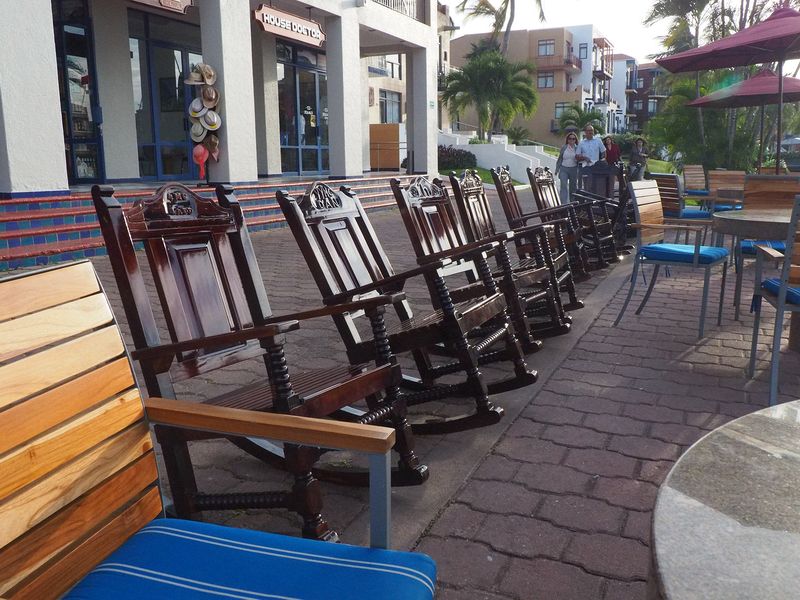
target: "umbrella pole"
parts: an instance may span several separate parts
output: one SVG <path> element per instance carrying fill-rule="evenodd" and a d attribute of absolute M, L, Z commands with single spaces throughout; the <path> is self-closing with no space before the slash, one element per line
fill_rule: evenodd
<path fill-rule="evenodd" d="M 776 157 L 775 174 L 780 175 L 781 148 L 782 136 L 782 124 L 783 102 L 784 85 L 783 72 L 784 58 L 782 57 L 778 62 L 778 73 L 779 79 L 778 84 L 779 100 L 777 120 L 777 142 Z"/>
<path fill-rule="evenodd" d="M 760 133 L 759 137 L 760 141 L 757 165 L 758 172 L 760 173 L 763 161 L 764 137 L 764 122 L 765 106 L 763 103 L 760 108 Z"/>

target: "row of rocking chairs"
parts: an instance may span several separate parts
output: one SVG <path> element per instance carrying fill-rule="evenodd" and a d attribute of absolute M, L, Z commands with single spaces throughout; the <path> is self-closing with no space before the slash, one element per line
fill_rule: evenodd
<path fill-rule="evenodd" d="M 393 485 L 419 485 L 430 475 L 415 452 L 413 434 L 444 433 L 497 423 L 504 413 L 490 396 L 536 382 L 536 372 L 528 367 L 525 356 L 542 348 L 541 338 L 569 332 L 571 319 L 567 312 L 583 306 L 576 293 L 571 271 L 592 252 L 603 261 L 603 240 L 586 250 L 583 229 L 605 232 L 594 212 L 604 210 L 601 200 L 587 200 L 583 218 L 577 210 L 542 210 L 542 223 L 528 225 L 531 215 L 520 213 L 508 232 L 497 232 L 483 184 L 474 172 L 461 179 L 451 175 L 452 200 L 443 182 L 417 178 L 404 188 L 396 179 L 390 184 L 417 257 L 417 267 L 396 274 L 357 196 L 347 186 L 335 191 L 323 183 L 314 184 L 300 199 L 279 191 L 276 197 L 322 296 L 322 306 L 276 317 L 271 310 L 242 210 L 230 186 L 217 186 L 217 203 L 175 183 L 123 210 L 110 187 L 94 186 L 92 194 L 135 348 L 132 355 L 140 367 L 148 395 L 176 399 L 175 384 L 259 356 L 265 367 L 265 379 L 206 400 L 206 404 L 257 411 L 275 411 L 302 416 L 338 418 L 365 424 L 384 424 L 396 430 L 398 465 L 391 475 Z M 320 449 L 289 444 L 279 447 L 254 439 L 230 440 L 263 461 L 285 467 L 295 478 L 291 490 L 254 493 L 205 493 L 198 489 L 189 451 L 189 441 L 225 436 L 157 425 L 155 432 L 162 449 L 176 516 L 195 518 L 210 510 L 281 507 L 303 517 L 303 536 L 332 541 L 337 537 L 323 517 L 319 478 L 360 486 L 367 483 L 367 472 L 316 468 Z M 284 351 L 287 336 L 311 318 L 332 317 L 345 347 L 349 365 L 319 370 L 290 371 Z M 461 416 L 409 423 L 407 407 L 451 396 L 472 398 L 474 409 Z M 430 309 L 414 312 L 402 289 L 414 277 L 423 277 L 432 298 Z M 488 382 L 480 366 L 498 361 L 511 363 L 513 376 Z M 401 373 L 396 354 L 411 353 L 418 377 Z M 461 373 L 461 381 L 444 383 L 442 377 Z M 397 315 L 396 323 L 386 324 L 387 308 Z M 457 287 L 447 280 L 454 275 L 466 276 Z M 508 175 L 502 168 L 493 174 L 498 182 Z M 366 411 L 351 407 L 363 399 Z M 145 261 L 135 251 L 144 247 Z"/>

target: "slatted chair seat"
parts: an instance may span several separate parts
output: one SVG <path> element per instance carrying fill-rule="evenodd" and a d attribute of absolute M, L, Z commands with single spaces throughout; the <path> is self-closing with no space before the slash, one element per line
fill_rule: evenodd
<path fill-rule="evenodd" d="M 639 252 L 644 257 L 653 260 L 673 261 L 678 262 L 693 263 L 695 256 L 695 246 L 684 244 L 658 243 L 660 244 L 652 244 L 642 247 Z M 716 262 L 728 255 L 727 249 L 714 246 L 699 246 L 697 252 L 699 256 L 698 264 L 708 264 Z"/>
<path fill-rule="evenodd" d="M 435 565 L 429 557 L 422 554 L 372 549 L 342 544 L 330 544 L 256 531 L 175 519 L 157 519 L 144 527 L 92 571 L 66 596 L 64 600 L 134 600 L 167 598 L 185 600 L 207 597 L 243 598 L 302 598 L 306 600 L 328 600 L 335 597 L 374 599 L 431 600 L 434 592 Z"/>

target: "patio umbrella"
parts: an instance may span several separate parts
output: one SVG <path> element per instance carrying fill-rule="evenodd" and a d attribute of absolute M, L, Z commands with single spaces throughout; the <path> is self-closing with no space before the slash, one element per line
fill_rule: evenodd
<path fill-rule="evenodd" d="M 766 20 L 727 37 L 700 47 L 657 60 L 658 64 L 673 73 L 751 65 L 778 61 L 778 74 L 782 75 L 784 61 L 791 59 L 800 58 L 800 13 L 790 8 L 778 8 Z M 778 79 L 779 108 L 777 125 L 779 141 L 782 133 L 783 77 Z M 779 172 L 781 147 L 777 144 L 776 173 Z"/>
<path fill-rule="evenodd" d="M 760 141 L 758 165 L 760 169 L 763 153 L 764 125 L 764 107 L 768 104 L 779 104 L 781 100 L 780 89 L 781 82 L 776 74 L 768 69 L 764 69 L 751 78 L 739 82 L 687 103 L 687 106 L 717 108 L 730 108 L 756 106 L 760 106 Z M 800 101 L 800 79 L 789 77 L 783 77 L 783 101 L 794 102 Z"/>

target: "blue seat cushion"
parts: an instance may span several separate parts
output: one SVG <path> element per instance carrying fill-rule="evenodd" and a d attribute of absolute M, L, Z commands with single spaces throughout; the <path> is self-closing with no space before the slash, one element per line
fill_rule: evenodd
<path fill-rule="evenodd" d="M 735 204 L 715 203 L 714 208 L 715 212 L 722 212 L 734 210 L 743 210 L 743 204 Z"/>
<path fill-rule="evenodd" d="M 251 600 L 301 598 L 305 600 L 361 599 L 428 600 L 433 598 L 436 567 L 432 559 L 424 554 L 375 549 L 316 541 L 206 523 L 173 519 L 156 519 L 139 531 L 91 572 L 64 597 L 73 600 L 142 600 L 168 599 L 173 600 L 231 598 Z"/>
<path fill-rule="evenodd" d="M 681 214 L 681 218 L 688 219 L 698 218 L 699 219 L 708 219 L 712 216 L 708 210 L 700 209 L 690 209 L 684 208 Z"/>
<path fill-rule="evenodd" d="M 785 241 L 765 241 L 743 240 L 741 243 L 741 253 L 749 255 L 756 255 L 755 245 L 765 246 L 772 248 L 781 252 L 785 252 Z"/>
<path fill-rule="evenodd" d="M 652 244 L 642 247 L 638 253 L 648 259 L 654 260 L 665 261 L 692 263 L 694 258 L 695 245 L 662 243 L 660 244 Z M 708 264 L 719 261 L 728 255 L 728 250 L 722 247 L 710 246 L 700 246 L 699 259 L 699 264 Z"/>
<path fill-rule="evenodd" d="M 761 285 L 762 289 L 766 290 L 777 296 L 780 288 L 780 280 L 777 278 L 773 278 L 763 281 Z M 795 288 L 790 287 L 787 289 L 786 302 L 793 304 L 800 304 L 800 288 Z"/>
<path fill-rule="evenodd" d="M 706 190 L 685 190 L 685 194 L 687 195 L 694 196 L 708 196 L 710 191 Z"/>

